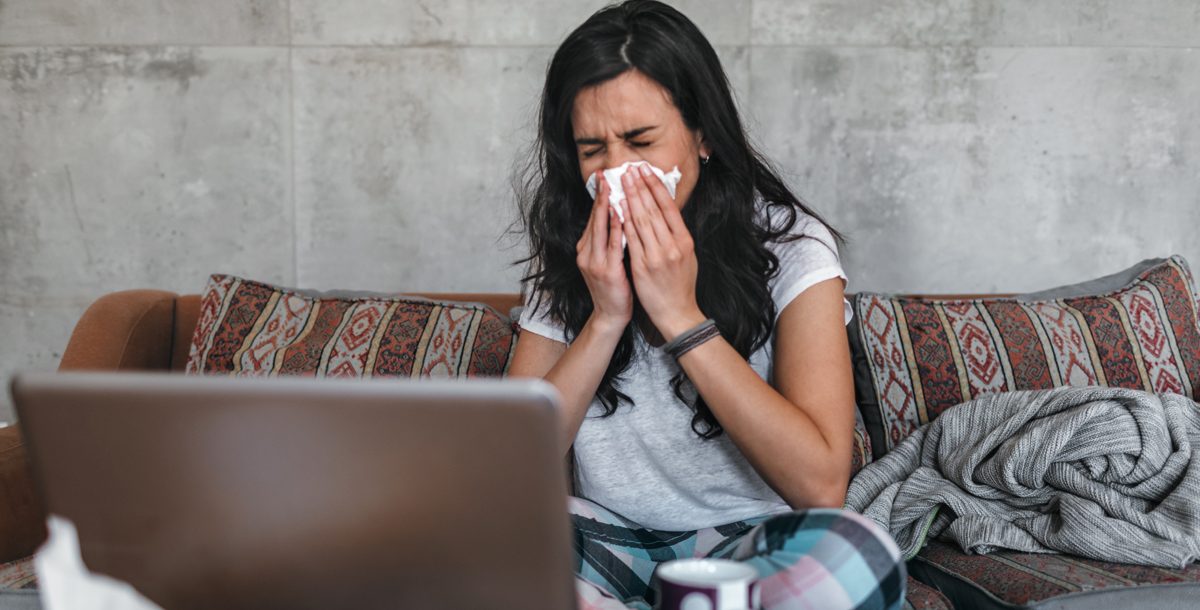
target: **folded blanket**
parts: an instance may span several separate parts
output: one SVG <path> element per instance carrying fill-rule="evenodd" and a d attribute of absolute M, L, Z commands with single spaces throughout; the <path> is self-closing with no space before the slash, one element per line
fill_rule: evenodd
<path fill-rule="evenodd" d="M 951 408 L 856 475 L 849 488 L 846 508 L 860 512 L 889 530 L 908 559 L 917 554 L 928 536 L 948 535 L 967 552 L 987 553 L 1000 548 L 1031 552 L 1063 552 L 1099 560 L 1180 568 L 1200 557 L 1200 458 L 1192 447 L 1200 448 L 1200 405 L 1185 396 L 1100 387 L 1063 387 L 1050 390 L 1008 392 L 986 395 Z"/>

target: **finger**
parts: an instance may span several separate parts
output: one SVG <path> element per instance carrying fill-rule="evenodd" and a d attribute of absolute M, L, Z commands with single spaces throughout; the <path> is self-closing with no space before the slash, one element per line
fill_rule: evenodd
<path fill-rule="evenodd" d="M 603 258 L 604 247 L 607 241 L 609 211 L 611 207 L 608 203 L 608 190 L 607 181 L 600 176 L 600 183 L 594 203 L 590 222 L 591 226 L 591 242 L 593 249 L 592 254 L 599 260 Z M 597 175 L 600 175 L 598 170 Z"/>
<path fill-rule="evenodd" d="M 646 253 L 650 260 L 655 260 L 660 251 L 670 243 L 670 233 L 660 219 L 655 219 L 659 215 L 653 203 L 649 201 L 649 193 L 645 189 L 639 173 L 635 171 L 626 173 L 625 192 L 636 217 L 635 226 L 642 240 Z"/>
<path fill-rule="evenodd" d="M 593 240 L 593 236 L 595 232 L 596 216 L 597 211 L 602 210 L 601 203 L 606 200 L 607 194 L 605 187 L 607 185 L 602 182 L 600 188 L 593 202 L 593 208 L 589 211 L 588 220 L 580 239 L 577 243 L 576 248 L 577 253 L 590 252 L 590 246 Z"/>
<path fill-rule="evenodd" d="M 642 166 L 640 172 L 644 179 L 645 184 L 667 225 L 673 234 L 687 233 L 688 231 L 675 200 L 671 195 L 665 184 L 646 166 Z"/>
<path fill-rule="evenodd" d="M 593 206 L 590 211 L 589 223 L 593 222 L 597 217 L 598 213 L 602 211 L 604 206 L 607 202 L 608 191 L 606 181 L 600 178 L 600 184 L 593 202 Z M 600 175 L 598 171 L 596 175 Z"/>
<path fill-rule="evenodd" d="M 602 200 L 596 209 L 596 213 L 592 219 L 591 255 L 596 262 L 602 264 L 604 260 L 605 256 L 609 230 L 613 215 L 611 207 L 606 200 Z"/>
<path fill-rule="evenodd" d="M 630 244 L 632 268 L 636 274 L 644 276 L 653 268 L 657 268 L 661 264 L 662 256 L 662 249 L 651 232 L 647 230 L 643 213 L 642 220 L 638 223 L 630 223 L 633 228 L 626 235 L 636 235 L 637 247 L 637 252 L 634 252 L 633 237 L 628 237 Z"/>
<path fill-rule="evenodd" d="M 592 214 L 594 215 L 597 211 L 607 204 L 608 196 L 608 186 L 607 181 L 600 178 L 599 181 L 599 187 L 593 202 Z M 596 175 L 600 175 L 599 170 Z"/>
<path fill-rule="evenodd" d="M 621 241 L 623 232 L 622 224 L 616 216 L 615 210 L 610 212 L 610 228 L 608 242 L 608 262 L 619 266 L 623 263 L 623 250 Z"/>
<path fill-rule="evenodd" d="M 623 231 L 627 239 L 632 265 L 639 269 L 644 268 L 645 252 L 641 237 L 632 216 L 631 208 L 626 199 L 621 202 L 623 208 L 626 210 L 627 218 Z"/>
<path fill-rule="evenodd" d="M 607 203 L 610 188 L 608 183 L 603 176 L 602 170 L 598 170 L 593 174 L 596 176 L 599 186 L 597 190 L 596 202 L 603 202 Z"/>

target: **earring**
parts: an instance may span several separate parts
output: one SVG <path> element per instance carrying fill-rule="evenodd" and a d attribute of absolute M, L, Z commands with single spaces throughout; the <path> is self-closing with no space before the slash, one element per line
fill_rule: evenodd
<path fill-rule="evenodd" d="M 710 159 L 710 156 L 703 156 L 705 157 L 701 157 L 701 165 L 707 165 Z"/>

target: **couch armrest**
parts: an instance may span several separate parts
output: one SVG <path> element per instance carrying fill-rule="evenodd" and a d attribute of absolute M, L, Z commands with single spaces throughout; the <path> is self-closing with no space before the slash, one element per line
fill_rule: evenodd
<path fill-rule="evenodd" d="M 156 290 L 127 290 L 104 295 L 91 305 L 76 324 L 59 365 L 59 370 L 170 370 L 174 333 L 175 293 Z M 29 460 L 18 425 L 0 429 L 0 563 L 30 555 L 45 538 L 45 514 L 34 488 Z"/>
<path fill-rule="evenodd" d="M 175 293 L 157 290 L 127 290 L 107 294 L 95 301 L 85 312 L 75 326 L 60 363 L 59 370 L 170 370 L 174 331 Z"/>
<path fill-rule="evenodd" d="M 22 438 L 17 425 L 0 428 L 0 563 L 10 561 L 30 555 L 46 537 L 44 513 L 34 489 L 30 468 Z"/>

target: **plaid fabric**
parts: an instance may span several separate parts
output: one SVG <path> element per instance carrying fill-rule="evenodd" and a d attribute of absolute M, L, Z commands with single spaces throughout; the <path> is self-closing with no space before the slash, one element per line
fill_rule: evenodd
<path fill-rule="evenodd" d="M 763 610 L 782 610 L 806 608 L 902 608 L 908 574 L 895 544 L 883 530 L 860 515 L 836 509 L 818 509 L 776 514 L 694 531 L 665 531 L 646 529 L 589 500 L 571 496 L 569 504 L 574 531 L 576 586 L 580 610 L 651 609 L 657 597 L 650 578 L 660 562 L 681 558 L 706 557 L 740 560 L 754 567 L 760 574 Z"/>

